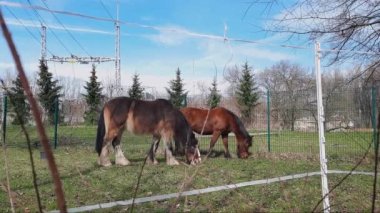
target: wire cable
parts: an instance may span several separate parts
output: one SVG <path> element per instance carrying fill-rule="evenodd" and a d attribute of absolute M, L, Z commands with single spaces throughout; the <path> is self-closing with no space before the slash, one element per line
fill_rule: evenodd
<path fill-rule="evenodd" d="M 6 8 L 9 13 L 23 26 L 35 41 L 40 45 L 41 45 L 41 41 L 33 34 L 27 26 L 25 26 L 25 24 L 13 13 L 9 7 L 5 6 L 4 8 Z M 46 50 L 53 56 L 54 54 L 48 49 Z"/>
<path fill-rule="evenodd" d="M 64 25 L 60 20 L 55 14 L 56 13 L 50 12 L 57 21 L 64 29 L 70 36 L 75 42 L 82 50 L 83 51 L 90 57 L 92 56 L 85 50 L 85 49 L 73 35 Z M 40 1 L 44 4 L 46 8 L 50 10 L 50 9 L 46 2 L 42 0 Z M 31 1 L 29 0 L 28 0 L 29 2 Z"/>
<path fill-rule="evenodd" d="M 108 9 L 105 5 L 103 1 L 101 0 L 99 0 L 103 8 L 111 19 L 114 19 L 112 15 Z"/>
<path fill-rule="evenodd" d="M 30 8 L 32 8 L 35 14 L 35 15 L 39 21 L 41 25 L 42 26 L 46 26 L 45 22 L 42 17 L 38 12 L 37 9 L 34 8 L 30 1 L 31 0 L 27 0 L 30 6 Z M 72 53 L 63 42 L 55 33 L 54 31 L 53 31 L 49 28 L 48 28 L 50 32 L 52 32 L 53 35 L 64 49 L 71 55 L 73 55 Z"/>
<path fill-rule="evenodd" d="M 158 26 L 135 23 L 124 21 L 117 21 L 121 24 L 140 27 L 143 28 L 147 28 L 159 31 L 173 32 L 190 36 L 194 37 L 198 37 L 215 40 L 226 41 L 226 40 L 243 43 L 257 44 L 262 45 L 278 47 L 296 49 L 312 49 L 312 47 L 308 46 L 287 45 L 281 44 L 274 44 L 266 42 L 262 42 L 253 40 L 234 38 L 228 38 L 223 36 L 208 34 L 198 33 L 179 29 L 175 28 L 171 28 Z M 109 22 L 115 22 L 115 20 L 113 19 L 101 17 L 87 15 L 73 12 L 65 11 L 52 10 L 48 8 L 44 8 L 39 6 L 29 5 L 31 6 L 5 1 L 0 1 L 0 5 L 2 5 L 14 7 L 18 7 L 30 9 L 47 11 L 53 13 L 62 14 L 70 16 L 74 16 L 89 19 L 100 21 Z M 378 55 L 380 54 L 375 52 L 371 52 L 348 50 L 324 49 L 322 49 L 321 52 L 335 52 L 335 51 L 356 53 L 359 54 Z"/>

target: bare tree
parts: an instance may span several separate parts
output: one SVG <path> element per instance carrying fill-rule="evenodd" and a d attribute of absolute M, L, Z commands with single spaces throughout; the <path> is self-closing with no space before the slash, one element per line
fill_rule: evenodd
<path fill-rule="evenodd" d="M 104 84 L 106 86 L 104 86 L 106 94 L 105 93 L 105 98 L 108 99 L 109 99 L 116 96 L 117 94 L 117 89 L 115 85 L 115 80 L 114 80 L 109 77 Z"/>
<path fill-rule="evenodd" d="M 229 83 L 229 85 L 226 91 L 229 97 L 234 97 L 237 89 L 237 86 L 239 82 L 240 70 L 238 66 L 236 64 L 235 66 L 229 67 L 227 68 L 223 74 L 223 79 Z"/>
<path fill-rule="evenodd" d="M 303 114 L 298 112 L 304 108 L 305 98 L 308 94 L 307 92 L 314 86 L 311 75 L 307 71 L 297 64 L 292 64 L 287 61 L 280 61 L 280 62 L 267 69 L 259 75 L 262 86 L 269 90 L 272 104 L 274 117 L 281 120 L 284 127 L 294 131 L 295 127 L 295 121 Z"/>
<path fill-rule="evenodd" d="M 334 1 L 326 0 L 299 0 L 289 7 L 285 7 L 285 1 L 276 0 L 272 0 L 268 3 L 271 7 L 275 4 L 284 9 L 283 12 L 268 25 L 265 30 L 277 33 L 287 33 L 290 37 L 306 35 L 309 40 L 321 40 L 329 45 L 329 48 L 334 50 L 329 53 L 331 63 L 342 61 L 349 59 L 353 59 L 361 63 L 368 68 L 363 71 L 368 71 L 372 73 L 366 76 L 370 76 L 377 70 L 372 68 L 380 66 L 379 54 L 380 56 L 380 35 L 379 31 L 380 19 L 380 1 L 352 0 L 338 0 Z M 264 3 L 261 1 L 255 1 L 251 4 L 258 3 Z"/>
<path fill-rule="evenodd" d="M 331 72 L 325 72 L 322 78 L 322 86 L 324 91 L 323 100 L 324 111 L 325 113 L 324 126 L 326 131 L 331 131 L 337 129 L 345 128 L 349 128 L 350 118 L 347 116 L 352 113 L 347 113 L 344 109 L 350 110 L 344 106 L 354 104 L 349 102 L 353 100 L 349 98 L 352 94 L 352 90 L 348 90 L 348 88 L 345 83 L 346 79 L 342 73 L 339 69 L 335 69 Z"/>
<path fill-rule="evenodd" d="M 59 85 L 62 87 L 62 91 L 63 99 L 69 99 L 74 100 L 72 99 L 77 99 L 81 98 L 81 93 L 83 81 L 77 78 L 72 77 L 68 77 L 60 76 L 58 78 Z"/>

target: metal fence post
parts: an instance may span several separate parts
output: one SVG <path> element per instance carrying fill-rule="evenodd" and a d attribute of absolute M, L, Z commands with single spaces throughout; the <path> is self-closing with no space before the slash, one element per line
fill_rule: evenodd
<path fill-rule="evenodd" d="M 268 88 L 267 90 L 267 140 L 268 152 L 271 152 L 271 146 L 270 141 L 271 137 L 270 122 L 270 92 Z"/>
<path fill-rule="evenodd" d="M 377 104 L 376 100 L 377 94 L 377 88 L 374 86 L 373 85 L 371 90 L 372 108 L 372 117 L 371 115 L 372 120 L 373 136 L 373 142 L 375 150 L 376 150 L 377 142 L 376 144 L 377 136 L 377 120 L 376 116 L 377 112 Z"/>
<path fill-rule="evenodd" d="M 323 105 L 322 90 L 322 84 L 320 67 L 321 51 L 319 42 L 315 42 L 315 67 L 316 81 L 317 103 L 318 123 L 319 145 L 320 156 L 321 178 L 322 189 L 323 205 L 323 213 L 329 213 L 331 209 L 329 199 L 329 193 L 327 173 L 328 173 L 327 164 L 326 152 L 325 147 L 326 144 L 324 131 L 324 125 L 325 117 Z"/>
<path fill-rule="evenodd" d="M 54 147 L 56 150 L 57 146 L 57 136 L 58 126 L 59 118 L 58 120 L 59 112 L 59 102 L 58 97 L 56 97 L 54 105 L 55 106 L 54 123 Z"/>

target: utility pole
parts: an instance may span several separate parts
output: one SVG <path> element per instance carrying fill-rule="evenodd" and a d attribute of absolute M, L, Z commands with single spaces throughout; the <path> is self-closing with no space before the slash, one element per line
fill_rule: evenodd
<path fill-rule="evenodd" d="M 47 48 L 46 35 L 46 26 L 42 25 L 41 36 L 41 60 L 45 62 L 49 61 L 63 63 L 78 63 L 82 64 L 97 63 L 110 62 L 115 61 L 115 82 L 114 89 L 116 96 L 120 96 L 122 92 L 121 82 L 120 63 L 120 34 L 119 11 L 119 0 L 117 0 L 117 16 L 115 22 L 115 58 L 107 57 L 84 57 L 80 56 L 72 55 L 68 57 L 63 57 L 54 55 L 50 58 L 47 58 L 46 53 Z"/>
<path fill-rule="evenodd" d="M 47 44 L 46 39 L 47 38 L 46 33 L 46 26 L 42 25 L 41 36 L 41 60 L 45 61 L 49 61 L 63 63 L 78 63 L 83 64 L 96 63 L 100 63 L 114 61 L 116 60 L 114 58 L 106 57 L 84 57 L 73 55 L 72 55 L 68 57 L 62 57 L 53 55 L 51 58 L 47 58 L 46 55 Z"/>
<path fill-rule="evenodd" d="M 41 53 L 41 61 L 45 61 L 46 59 L 46 26 L 42 25 L 41 28 L 42 26 L 41 35 L 41 46 L 42 44 Z"/>
<path fill-rule="evenodd" d="M 48 58 L 47 58 L 46 54 L 47 46 L 46 37 L 47 39 L 46 32 L 46 26 L 42 25 L 41 36 L 41 60 L 45 62 L 49 61 L 63 63 L 78 63 L 82 64 L 97 63 L 109 62 L 116 61 L 116 59 L 115 58 L 105 57 L 91 57 L 93 56 L 88 57 L 84 57 L 80 56 L 72 55 L 68 57 L 62 57 L 53 55 L 52 57 Z"/>

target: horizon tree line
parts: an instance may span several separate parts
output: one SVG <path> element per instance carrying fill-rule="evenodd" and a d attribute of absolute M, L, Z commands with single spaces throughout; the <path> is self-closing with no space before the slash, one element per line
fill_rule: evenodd
<path fill-rule="evenodd" d="M 253 73 L 252 67 L 246 62 L 240 67 L 236 66 L 232 67 L 232 71 L 225 76 L 225 80 L 229 79 L 230 85 L 228 96 L 236 100 L 237 106 L 243 121 L 248 123 L 252 121 L 252 112 L 259 103 L 261 95 L 259 85 L 263 88 L 271 90 L 271 97 L 272 117 L 282 122 L 283 127 L 295 131 L 295 122 L 307 114 L 309 114 L 316 119 L 316 112 L 313 108 L 313 92 L 305 92 L 312 91 L 315 86 L 312 72 L 308 71 L 297 64 L 292 64 L 287 61 L 281 61 L 267 68 L 256 77 Z M 55 105 L 55 100 L 63 97 L 62 88 L 48 70 L 47 64 L 40 62 L 37 82 L 38 90 L 38 96 L 46 116 L 45 122 L 52 123 L 54 119 Z M 95 65 L 93 65 L 89 79 L 83 87 L 86 92 L 80 95 L 86 103 L 84 118 L 86 124 L 96 124 L 101 106 L 108 99 L 103 93 L 104 88 L 97 78 Z M 336 93 L 343 93 L 345 89 L 341 86 L 344 82 L 344 78 L 337 69 L 332 75 L 323 77 L 324 89 L 327 93 L 324 97 L 324 107 L 326 111 L 325 125 L 337 116 L 336 111 L 338 106 L 349 99 L 343 97 L 338 101 L 336 97 Z M 181 71 L 178 67 L 175 72 L 175 78 L 169 81 L 169 87 L 165 88 L 168 94 L 169 99 L 175 107 L 179 108 L 187 105 L 187 98 L 188 92 L 184 89 L 185 81 L 181 76 Z M 19 80 L 17 78 L 13 81 L 13 85 L 10 89 L 11 95 L 16 103 L 16 106 L 12 106 L 10 111 L 17 111 L 23 116 L 21 116 L 26 123 L 30 117 L 29 106 L 25 99 Z M 364 90 L 356 89 L 355 97 L 360 97 L 360 100 L 354 100 L 353 105 L 363 113 L 357 117 L 363 117 L 362 121 L 357 121 L 360 125 L 367 126 L 369 122 L 363 122 L 370 115 L 370 107 L 365 104 L 371 97 L 366 96 Z M 216 78 L 214 78 L 210 86 L 204 91 L 206 95 L 206 101 L 202 104 L 212 108 L 219 106 L 222 96 L 217 83 Z M 128 96 L 137 99 L 144 99 L 145 91 L 139 78 L 139 74 L 135 73 L 132 78 L 133 82 L 130 88 L 127 90 Z M 13 124 L 19 124 L 16 118 L 12 120 Z M 361 86 L 357 84 L 355 88 Z"/>

